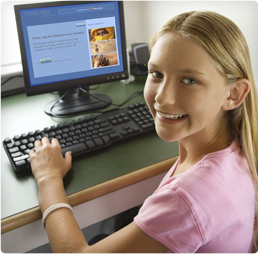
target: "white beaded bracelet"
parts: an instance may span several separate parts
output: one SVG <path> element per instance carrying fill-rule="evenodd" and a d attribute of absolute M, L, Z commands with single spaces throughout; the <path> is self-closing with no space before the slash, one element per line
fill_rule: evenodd
<path fill-rule="evenodd" d="M 44 211 L 42 219 L 42 223 L 45 229 L 45 222 L 48 215 L 52 212 L 58 209 L 63 208 L 67 208 L 71 210 L 73 213 L 73 210 L 71 206 L 66 203 L 59 203 L 55 204 L 51 206 Z"/>

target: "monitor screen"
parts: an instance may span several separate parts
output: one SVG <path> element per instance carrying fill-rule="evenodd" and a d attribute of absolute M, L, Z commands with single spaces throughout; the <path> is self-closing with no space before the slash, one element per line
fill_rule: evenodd
<path fill-rule="evenodd" d="M 84 88 L 94 84 L 99 84 L 128 78 L 124 24 L 123 5 L 121 1 L 101 2 L 71 2 L 50 2 L 34 4 L 15 5 L 15 11 L 25 83 L 25 91 L 28 96 L 58 91 L 67 105 L 58 102 L 50 109 L 57 115 L 62 111 L 64 115 L 68 115 L 94 109 L 100 107 L 97 102 L 93 102 L 94 97 L 90 97 L 81 90 L 76 102 L 73 96 L 66 94 L 69 89 L 80 88 Z M 110 99 L 102 96 L 99 101 L 102 106 L 106 106 L 110 103 Z M 73 107 L 74 102 L 77 109 L 68 109 Z M 83 105 L 91 104 L 90 109 Z M 64 113 L 67 109 L 70 113 Z M 87 98 L 91 101 L 87 103 Z M 82 105 L 78 107 L 77 103 Z"/>

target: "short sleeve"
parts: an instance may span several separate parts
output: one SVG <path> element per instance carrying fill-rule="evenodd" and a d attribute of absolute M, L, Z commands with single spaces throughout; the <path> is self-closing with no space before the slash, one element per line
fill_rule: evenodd
<path fill-rule="evenodd" d="M 203 239 L 194 215 L 187 203 L 183 198 L 172 189 L 167 188 L 158 192 L 157 192 L 145 200 L 145 201 L 138 214 L 134 219 L 135 222 L 140 229 L 151 237 L 165 245 L 172 252 L 177 252 L 192 253 L 198 250 L 198 249 L 203 243 Z"/>

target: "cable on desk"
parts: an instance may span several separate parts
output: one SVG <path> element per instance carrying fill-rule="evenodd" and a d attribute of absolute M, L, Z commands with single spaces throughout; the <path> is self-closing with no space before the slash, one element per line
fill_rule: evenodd
<path fill-rule="evenodd" d="M 69 91 L 68 89 L 61 97 L 57 99 L 50 109 L 51 115 L 54 116 L 54 113 L 53 115 L 52 111 L 56 104 L 66 96 Z"/>
<path fill-rule="evenodd" d="M 23 75 L 15 75 L 17 76 L 13 76 L 9 78 L 3 82 L 1 83 L 1 87 L 2 86 L 12 79 L 19 77 L 23 77 Z"/>
<path fill-rule="evenodd" d="M 116 104 L 112 103 L 109 105 L 116 106 L 118 108 L 122 106 L 128 102 L 130 100 L 136 95 L 142 95 L 142 91 L 138 91 L 140 92 L 136 92 L 130 95 L 124 102 L 120 104 Z M 82 91 L 86 93 L 90 96 L 94 98 L 95 99 L 108 104 L 109 103 L 96 97 L 92 94 L 88 93 L 87 90 L 82 89 L 84 88 L 78 88 Z"/>
<path fill-rule="evenodd" d="M 110 110 L 114 110 L 117 109 L 121 107 L 129 101 L 135 96 L 142 96 L 143 98 L 143 91 L 139 91 L 130 95 L 124 102 L 120 104 L 116 104 L 112 103 L 110 105 L 117 107 L 113 109 Z M 61 118 L 65 118 L 73 116 L 79 115 L 82 113 L 74 114 L 76 115 L 63 116 L 57 115 L 52 112 L 52 111 L 55 106 L 68 92 L 68 90 L 67 90 L 64 95 L 63 95 L 59 98 L 56 101 L 53 105 L 50 110 L 51 116 Z M 108 104 L 109 103 L 105 101 L 98 98 L 91 94 L 86 90 L 82 89 L 84 88 L 78 88 L 82 91 L 95 99 Z M 101 114 L 105 112 L 106 111 L 94 110 L 93 111 L 89 111 L 86 113 L 99 113 Z"/>

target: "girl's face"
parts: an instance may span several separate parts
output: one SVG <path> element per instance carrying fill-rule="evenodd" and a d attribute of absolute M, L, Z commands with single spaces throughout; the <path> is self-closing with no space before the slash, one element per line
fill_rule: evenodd
<path fill-rule="evenodd" d="M 226 81 L 223 75 L 219 72 L 214 63 L 212 58 L 203 48 L 186 38 L 175 38 L 173 34 L 167 33 L 160 37 L 152 49 L 148 67 L 149 72 L 145 87 L 144 94 L 147 103 L 154 118 L 157 132 L 162 139 L 169 141 L 182 140 L 191 137 L 195 141 L 202 139 L 211 140 L 218 132 L 221 126 L 225 126 L 224 110 L 221 108 L 228 95 L 228 86 L 226 86 Z"/>

